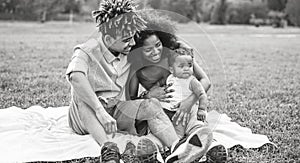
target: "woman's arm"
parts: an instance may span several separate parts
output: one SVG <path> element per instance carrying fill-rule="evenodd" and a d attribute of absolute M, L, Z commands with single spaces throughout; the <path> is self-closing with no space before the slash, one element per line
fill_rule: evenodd
<path fill-rule="evenodd" d="M 139 83 L 136 73 L 132 74 L 130 76 L 128 87 L 129 97 L 131 100 L 138 99 L 138 97 Z"/>
<path fill-rule="evenodd" d="M 198 64 L 194 59 L 194 64 L 193 68 L 195 77 L 199 80 L 203 87 L 206 92 L 208 91 L 211 86 L 211 83 L 208 77 L 201 67 Z"/>

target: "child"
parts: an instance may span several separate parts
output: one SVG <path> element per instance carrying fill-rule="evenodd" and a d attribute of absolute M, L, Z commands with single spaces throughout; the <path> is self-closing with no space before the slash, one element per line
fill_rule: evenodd
<path fill-rule="evenodd" d="M 185 135 L 188 135 L 197 129 L 203 127 L 204 123 L 197 120 L 207 111 L 202 109 L 198 109 L 197 105 L 195 105 L 189 110 L 180 110 L 176 107 L 173 107 L 181 101 L 192 94 L 194 94 L 198 97 L 200 101 L 199 108 L 206 108 L 207 100 L 207 96 L 204 89 L 201 84 L 193 75 L 193 55 L 192 51 L 185 48 L 178 48 L 171 53 L 168 60 L 170 70 L 171 74 L 167 77 L 166 84 L 171 86 L 167 89 L 173 89 L 174 91 L 167 94 L 171 97 L 167 102 L 161 102 L 162 107 L 163 107 L 165 112 L 169 117 L 172 121 L 175 129 L 179 137 L 185 137 Z M 184 112 L 190 113 L 189 119 L 186 125 L 184 124 L 177 124 L 174 117 L 178 116 L 183 115 Z"/>
<path fill-rule="evenodd" d="M 203 123 L 197 120 L 201 117 L 206 114 L 207 96 L 204 89 L 201 84 L 193 75 L 193 55 L 192 51 L 184 48 L 179 48 L 174 51 L 174 53 L 171 53 L 168 60 L 169 65 L 171 74 L 168 77 L 166 83 L 168 85 L 172 85 L 168 88 L 170 89 L 176 90 L 167 94 L 171 97 L 168 102 L 161 102 L 161 104 L 170 119 L 174 120 L 174 114 L 180 114 L 181 110 L 177 110 L 174 106 L 187 97 L 193 93 L 199 97 L 200 103 L 198 108 L 196 104 L 189 110 L 185 110 L 184 112 L 190 112 L 190 119 L 186 126 L 175 124 L 175 128 L 178 135 L 182 137 L 198 126 L 203 126 Z"/>

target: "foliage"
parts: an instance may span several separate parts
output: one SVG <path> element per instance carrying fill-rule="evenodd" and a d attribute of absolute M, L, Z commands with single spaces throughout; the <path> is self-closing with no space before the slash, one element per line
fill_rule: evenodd
<path fill-rule="evenodd" d="M 72 11 L 73 12 L 79 12 L 80 10 L 80 1 L 78 0 L 27 0 L 23 1 L 17 0 L 0 0 L 1 5 L 0 8 L 0 12 L 4 15 L 6 15 L 7 19 L 12 18 L 10 19 L 23 20 L 40 20 L 44 21 L 47 19 L 49 20 L 59 13 L 64 13 L 62 12 L 68 13 Z M 0 16 L 0 18 L 4 19 L 3 18 L 3 16 Z"/>
<path fill-rule="evenodd" d="M 192 0 L 163 0 L 165 1 L 159 0 L 148 0 L 148 2 L 147 2 L 149 7 L 154 9 L 165 10 L 169 11 L 174 12 L 174 14 L 170 14 L 171 19 L 181 22 L 187 22 L 193 19 L 193 8 L 190 4 L 190 1 Z"/>
<path fill-rule="evenodd" d="M 211 18 L 211 24 L 226 24 L 226 12 L 228 5 L 226 1 L 227 0 L 222 0 L 218 1 L 215 5 Z"/>
<path fill-rule="evenodd" d="M 269 11 L 273 11 L 287 14 L 288 16 L 289 24 L 298 25 L 299 27 L 299 2 L 295 0 L 219 0 L 135 0 L 139 5 L 139 9 L 146 8 L 151 8 L 170 11 L 177 14 L 171 15 L 172 19 L 181 22 L 188 22 L 192 20 L 198 22 L 210 22 L 213 24 L 250 24 L 251 15 L 254 15 L 257 20 L 267 21 Z M 22 0 L 0 0 L 0 19 L 25 20 L 42 20 L 42 21 L 55 19 L 59 18 L 65 21 L 69 16 L 65 14 L 73 13 L 76 14 L 75 19 L 79 20 L 92 21 L 91 12 L 99 7 L 99 2 L 102 0 Z"/>
<path fill-rule="evenodd" d="M 266 1 L 250 0 L 246 0 L 242 1 L 238 0 L 172 0 L 174 1 L 167 0 L 163 1 L 155 0 L 148 0 L 148 5 L 153 8 L 158 9 L 168 10 L 179 14 L 187 18 L 183 22 L 193 20 L 199 22 L 209 22 L 213 24 L 224 24 L 228 23 L 241 24 L 249 24 L 250 15 L 254 14 L 256 18 L 264 19 L 268 17 L 268 4 Z M 270 6 L 274 3 L 269 2 Z"/>
<path fill-rule="evenodd" d="M 259 3 L 242 2 L 240 3 L 235 4 L 233 3 L 229 4 L 226 15 L 227 15 L 227 19 L 228 23 L 235 24 L 248 24 L 252 14 L 254 14 L 256 18 L 267 18 L 268 10 L 267 6 L 263 4 Z"/>
<path fill-rule="evenodd" d="M 300 1 L 298 0 L 288 0 L 287 5 L 285 11 L 287 13 L 289 21 L 293 24 L 299 27 L 300 27 Z"/>
<path fill-rule="evenodd" d="M 288 0 L 267 0 L 268 7 L 270 10 L 279 11 L 283 11 L 285 8 L 287 1 Z"/>
<path fill-rule="evenodd" d="M 215 5 L 218 2 L 215 0 L 200 0 L 202 1 L 194 0 L 199 2 L 197 3 L 198 9 L 198 13 L 200 14 L 201 20 L 201 21 L 205 22 L 209 22 L 211 20 L 213 11 L 214 11 Z"/>

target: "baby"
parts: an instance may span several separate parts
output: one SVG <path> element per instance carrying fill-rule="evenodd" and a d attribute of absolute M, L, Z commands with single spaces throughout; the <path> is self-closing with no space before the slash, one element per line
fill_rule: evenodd
<path fill-rule="evenodd" d="M 203 122 L 199 121 L 199 119 L 204 120 L 201 118 L 206 117 L 206 113 L 207 97 L 206 93 L 200 82 L 193 76 L 193 54 L 191 50 L 183 48 L 180 48 L 173 51 L 170 55 L 168 59 L 169 66 L 171 74 L 168 77 L 166 83 L 168 85 L 172 85 L 167 89 L 172 89 L 175 91 L 168 93 L 170 97 L 168 102 L 162 102 L 160 103 L 171 120 L 172 118 L 178 110 L 175 106 L 181 101 L 185 99 L 192 94 L 195 94 L 199 99 L 199 107 L 195 103 L 191 109 L 192 110 L 186 110 L 187 113 L 190 113 L 190 118 L 188 121 L 186 126 L 182 125 L 183 124 L 178 125 L 174 125 L 175 128 L 178 135 L 182 137 L 183 136 L 193 132 L 195 129 L 200 128 L 204 126 Z"/>

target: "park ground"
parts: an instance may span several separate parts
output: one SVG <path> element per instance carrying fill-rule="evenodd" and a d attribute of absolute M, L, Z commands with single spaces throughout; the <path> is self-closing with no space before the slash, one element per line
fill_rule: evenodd
<path fill-rule="evenodd" d="M 250 128 L 254 133 L 267 135 L 269 139 L 277 145 L 278 149 L 266 145 L 259 149 L 244 149 L 240 147 L 236 147 L 229 150 L 229 162 L 300 162 L 300 110 L 299 106 L 300 98 L 300 28 L 275 29 L 271 27 L 233 26 L 212 26 L 204 24 L 199 25 L 191 23 L 178 26 L 178 36 L 192 46 L 199 55 L 195 57 L 209 75 L 213 85 L 209 93 L 210 101 L 209 110 L 214 109 L 226 114 L 242 126 Z M 86 40 L 97 32 L 93 23 L 82 23 L 48 22 L 43 24 L 32 22 L 0 22 L 0 108 L 3 109 L 12 106 L 17 106 L 25 109 L 33 105 L 40 105 L 44 107 L 61 106 L 68 105 L 70 88 L 65 78 L 65 72 L 71 57 L 73 46 Z"/>

